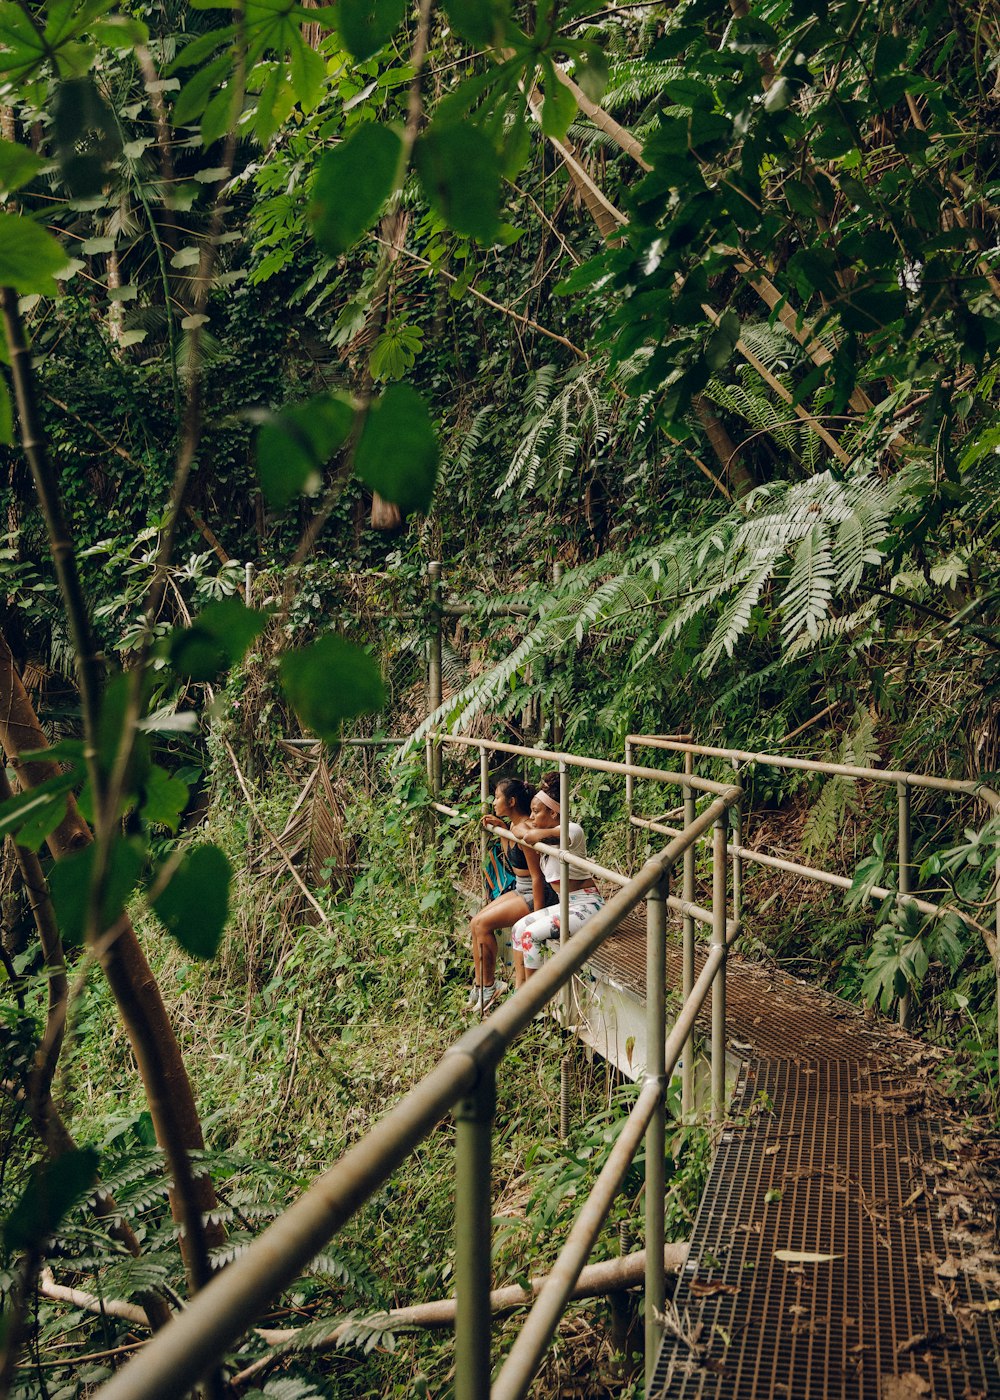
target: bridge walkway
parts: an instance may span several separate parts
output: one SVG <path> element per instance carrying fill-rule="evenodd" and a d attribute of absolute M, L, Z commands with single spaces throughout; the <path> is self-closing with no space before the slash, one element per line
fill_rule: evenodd
<path fill-rule="evenodd" d="M 689 1260 L 667 1309 L 667 1326 L 649 1394 L 659 1400 L 820 1400 L 919 1400 L 979 1400 L 1000 1396 L 1000 1254 L 990 1202 L 969 1159 L 970 1149 L 932 1080 L 935 1051 L 885 1020 L 869 1019 L 858 1009 L 775 968 L 731 954 L 727 983 L 730 1047 L 739 1057 L 733 1096 L 693 1231 Z M 645 929 L 635 915 L 602 947 L 589 966 L 597 986 L 613 985 L 644 1001 Z M 673 937 L 668 950 L 668 987 L 680 987 L 680 945 Z"/>

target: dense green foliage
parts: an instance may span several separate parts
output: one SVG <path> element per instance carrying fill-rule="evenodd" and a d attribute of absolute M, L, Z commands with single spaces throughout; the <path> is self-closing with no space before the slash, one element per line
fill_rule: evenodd
<path fill-rule="evenodd" d="M 196 1288 L 199 1262 L 173 1248 L 185 1212 L 164 1186 L 199 1149 L 178 1141 L 156 1093 L 133 1078 L 145 1031 L 95 978 L 111 932 L 133 919 L 164 983 L 204 1119 L 219 1199 L 206 1216 L 230 1252 L 406 1085 L 383 1076 L 400 1034 L 422 1067 L 450 1040 L 459 954 L 434 939 L 457 922 L 446 869 L 458 846 L 423 855 L 424 791 L 406 770 L 373 814 L 338 785 L 319 794 L 358 830 L 301 868 L 328 924 L 310 932 L 287 866 L 264 861 L 293 797 L 282 738 L 311 731 L 334 745 L 347 725 L 422 734 L 421 725 L 493 725 L 506 736 L 551 739 L 556 718 L 572 747 L 619 756 L 626 732 L 686 730 L 751 749 L 796 744 L 823 756 L 981 779 L 998 770 L 996 361 L 1000 340 L 994 9 L 955 3 L 759 0 L 600 9 L 581 0 L 540 9 L 497 0 L 342 0 L 334 10 L 274 1 L 112 7 L 110 0 L 1 1 L 0 279 L 8 372 L 1 380 L 4 636 L 62 766 L 0 803 L 0 833 L 41 856 L 58 936 L 41 950 L 27 902 L 12 892 L 4 941 L 3 1038 L 13 1097 L 3 1103 L 7 1358 L 16 1355 L 46 1246 L 109 1298 Z M 833 924 L 810 909 L 757 928 L 759 945 L 884 1008 L 922 988 L 924 1028 L 960 1047 L 954 1068 L 997 1107 L 995 946 L 983 921 L 998 849 L 996 822 L 930 794 L 913 804 L 919 888 L 967 913 L 930 924 L 886 901 L 873 927 L 859 909 L 866 887 L 896 888 L 893 816 L 878 795 L 757 773 L 751 800 L 856 882 L 851 906 Z M 403 1186 L 438 1234 L 406 1233 L 389 1190 L 293 1300 L 321 1314 L 447 1292 L 437 1142 Z M 536 1179 L 498 1239 L 498 1270 L 514 1277 L 544 1261 L 549 1228 L 600 1155 L 621 1102 L 591 1086 L 586 1127 L 568 1156 L 531 1117 L 531 1100 L 549 1113 L 557 1051 L 536 1031 L 540 1086 L 512 1090 L 502 1169 Z M 428 721 L 421 687 L 429 559 L 473 610 L 448 626 L 442 709 Z M 91 1187 L 94 1142 L 100 1178 L 141 1234 L 139 1256 L 107 1240 L 76 1204 Z M 353 1394 L 417 1391 L 441 1360 L 415 1349 L 412 1376 L 373 1360 L 345 1381 Z M 323 1104 L 301 1101 L 286 1049 L 305 1027 Z M 593 826 L 620 816 L 620 794 L 594 780 L 574 794 Z M 63 1040 L 62 947 L 85 948 Z M 56 1104 L 83 1146 L 57 1142 L 44 1104 L 53 1072 Z M 61 849 L 59 831 L 80 812 L 97 839 L 84 849 Z M 400 1255 L 394 1282 L 359 1264 L 374 1249 Z M 254 1110 L 282 1095 L 296 1134 Z M 447 776 L 472 804 L 476 775 L 456 763 Z M 123 1336 L 104 1319 L 91 1351 L 110 1350 Z M 332 988 L 314 1023 L 302 988 Z M 45 1313 L 32 1343 L 45 1344 L 65 1323 Z M 5 888 L 24 883 L 6 841 Z"/>

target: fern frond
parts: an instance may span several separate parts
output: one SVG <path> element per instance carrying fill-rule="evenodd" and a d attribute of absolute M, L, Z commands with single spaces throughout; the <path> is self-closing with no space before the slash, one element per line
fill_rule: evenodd
<path fill-rule="evenodd" d="M 846 615 L 825 619 L 818 627 L 814 637 L 805 632 L 792 641 L 786 649 L 785 656 L 788 661 L 792 661 L 818 645 L 824 645 L 860 630 L 871 623 L 878 610 L 879 604 L 878 599 L 869 599 L 862 607 Z"/>
<path fill-rule="evenodd" d="M 792 570 L 787 587 L 782 597 L 782 609 L 784 613 L 783 636 L 787 642 L 803 631 L 815 640 L 819 622 L 825 615 L 833 593 L 834 567 L 829 532 L 823 524 L 816 522 L 800 541 L 796 550 Z"/>
<path fill-rule="evenodd" d="M 611 64 L 608 83 L 601 101 L 602 108 L 611 113 L 640 104 L 645 104 L 663 94 L 668 84 L 684 76 L 683 68 L 673 63 L 662 63 L 638 60 L 622 64 Z"/>

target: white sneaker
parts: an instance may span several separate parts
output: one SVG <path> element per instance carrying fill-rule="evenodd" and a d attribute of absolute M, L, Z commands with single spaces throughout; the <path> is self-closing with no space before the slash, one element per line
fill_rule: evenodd
<path fill-rule="evenodd" d="M 484 991 L 482 1002 L 480 1006 L 480 1014 L 485 1015 L 488 1009 L 495 1005 L 507 990 L 508 984 L 502 980 L 497 980 L 492 989 L 488 991 Z"/>
<path fill-rule="evenodd" d="M 482 988 L 474 983 L 470 990 L 469 995 L 462 1009 L 467 1012 L 471 1012 L 477 1009 L 481 1000 Z"/>

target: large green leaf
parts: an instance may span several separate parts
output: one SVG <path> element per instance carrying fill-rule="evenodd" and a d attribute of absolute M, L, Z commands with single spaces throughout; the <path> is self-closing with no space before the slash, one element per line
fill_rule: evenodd
<path fill-rule="evenodd" d="M 588 47 L 587 52 L 577 63 L 574 76 L 581 89 L 591 101 L 599 104 L 609 80 L 609 64 L 606 56 L 599 46 L 595 44 Z"/>
<path fill-rule="evenodd" d="M 296 28 L 290 42 L 292 88 L 301 107 L 307 113 L 314 111 L 322 100 L 326 83 L 326 65 L 322 55 L 305 42 Z"/>
<path fill-rule="evenodd" d="M 237 597 L 228 597 L 209 604 L 189 627 L 175 630 L 168 639 L 169 655 L 174 668 L 179 674 L 196 681 L 212 682 L 240 660 L 267 623 L 267 613 L 250 609 Z"/>
<path fill-rule="evenodd" d="M 436 479 L 439 457 L 438 441 L 427 407 L 419 394 L 408 384 L 396 384 L 389 387 L 380 399 L 373 401 L 369 409 L 355 455 L 355 472 L 366 484 L 405 513 L 416 510 L 428 511 Z"/>
<path fill-rule="evenodd" d="M 544 99 L 541 112 L 541 122 L 543 131 L 546 135 L 561 141 L 565 138 L 569 126 L 575 117 L 577 109 L 576 98 L 570 89 L 559 79 L 551 62 L 546 60 L 542 67 L 545 72 L 544 89 Z"/>
<path fill-rule="evenodd" d="M 489 243 L 496 235 L 499 225 L 500 183 L 500 163 L 492 143 L 483 132 L 467 123 L 437 123 L 432 124 L 416 144 L 414 155 L 415 165 L 428 200 L 453 230 Z"/>
<path fill-rule="evenodd" d="M 30 11 L 22 8 L 12 0 L 1 0 L 0 5 L 0 72 L 7 73 L 14 82 L 23 77 L 46 57 L 45 40 Z"/>
<path fill-rule="evenodd" d="M 142 819 L 149 824 L 164 826 L 173 833 L 177 831 L 182 813 L 189 799 L 189 787 L 181 778 L 170 774 L 159 765 L 153 764 L 146 776 L 143 792 L 141 812 Z"/>
<path fill-rule="evenodd" d="M 168 931 L 185 950 L 202 959 L 210 959 L 217 951 L 228 916 L 231 870 L 227 858 L 218 847 L 207 843 L 196 846 L 184 856 L 164 889 L 153 901 L 153 908 Z"/>
<path fill-rule="evenodd" d="M 163 71 L 168 75 L 177 73 L 185 68 L 201 65 L 223 42 L 228 43 L 234 38 L 235 30 L 234 25 L 227 25 L 219 29 L 208 31 L 183 46 Z"/>
<path fill-rule="evenodd" d="M 478 47 L 489 47 L 502 41 L 509 9 L 506 0 L 446 0 L 445 7 L 451 25 L 460 36 Z"/>
<path fill-rule="evenodd" d="M 84 942 L 95 852 L 96 847 L 92 844 L 54 864 L 49 876 L 50 891 L 62 940 L 67 947 L 78 947 Z M 141 845 L 132 839 L 122 839 L 115 842 L 109 855 L 107 877 L 99 916 L 100 928 L 94 932 L 99 935 L 113 928 L 123 914 L 126 903 L 137 883 L 143 867 L 145 856 Z"/>
<path fill-rule="evenodd" d="M 0 213 L 0 285 L 12 287 L 21 294 L 36 293 L 50 295 L 58 292 L 54 276 L 67 270 L 68 258 L 62 247 L 51 234 L 29 219 L 16 214 Z"/>
<path fill-rule="evenodd" d="M 78 771 L 72 770 L 48 779 L 27 791 L 17 794 L 0 805 L 0 839 L 9 835 L 20 845 L 30 850 L 36 850 L 65 817 L 68 795 L 78 778 Z"/>
<path fill-rule="evenodd" d="M 3 1239 L 8 1251 L 19 1251 L 42 1247 L 52 1235 L 71 1208 L 84 1198 L 96 1180 L 100 1154 L 92 1146 L 72 1150 L 49 1162 L 35 1164 L 28 1184 L 4 1224 Z"/>
<path fill-rule="evenodd" d="M 906 295 L 900 288 L 864 288 L 853 291 L 837 303 L 844 328 L 865 334 L 877 330 L 900 319 L 906 313 Z"/>
<path fill-rule="evenodd" d="M 319 487 L 323 470 L 334 454 L 346 441 L 354 421 L 354 407 L 345 396 L 322 393 L 304 404 L 285 409 L 264 422 L 258 433 L 256 445 L 259 477 L 264 494 L 273 508 L 282 509 L 301 492 Z"/>
<path fill-rule="evenodd" d="M 308 647 L 288 653 L 280 660 L 280 672 L 283 689 L 301 721 L 321 738 L 333 743 L 339 739 L 343 720 L 379 710 L 385 702 L 385 689 L 377 664 L 368 653 L 331 632 Z"/>
<path fill-rule="evenodd" d="M 341 143 L 322 157 L 313 187 L 309 218 L 317 243 L 326 253 L 335 256 L 347 251 L 376 221 L 386 201 L 394 191 L 398 180 L 402 143 L 399 134 L 391 127 L 370 123 L 358 127 Z"/>
<path fill-rule="evenodd" d="M 44 163 L 41 158 L 28 148 L 16 142 L 0 139 L 0 188 L 8 192 L 13 192 L 29 182 L 37 173 Z"/>
<path fill-rule="evenodd" d="M 382 48 L 402 22 L 405 11 L 404 0 L 340 0 L 338 23 L 341 37 L 346 48 L 356 59 L 364 60 L 372 56 Z"/>

